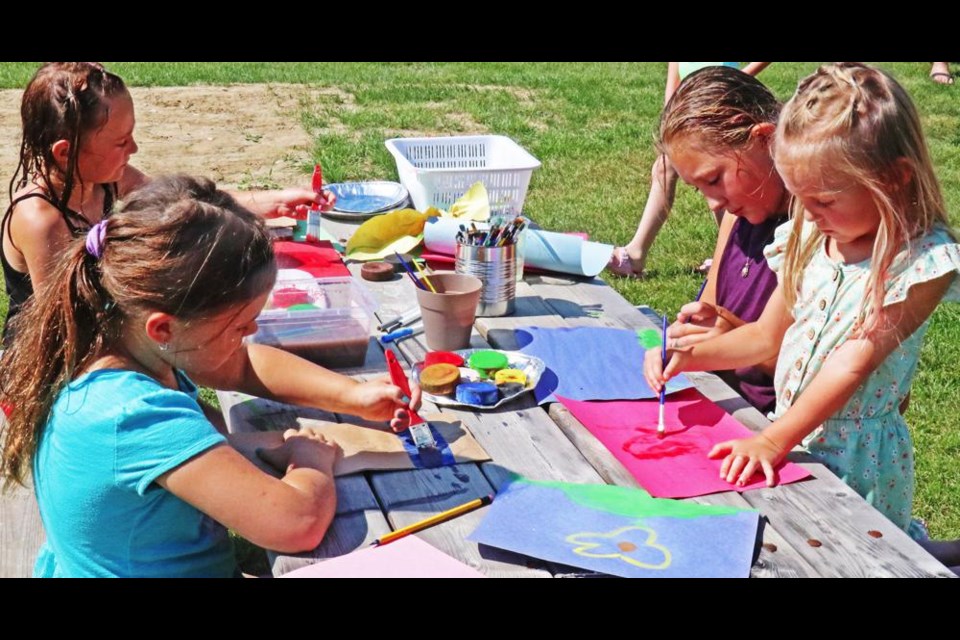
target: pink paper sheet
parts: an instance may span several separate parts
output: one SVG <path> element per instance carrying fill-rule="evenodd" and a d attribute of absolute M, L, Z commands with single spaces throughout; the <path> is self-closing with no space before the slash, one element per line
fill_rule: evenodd
<path fill-rule="evenodd" d="M 413 535 L 411 535 L 382 546 L 365 548 L 284 574 L 282 578 L 484 578 L 483 574 L 451 557 Z"/>
<path fill-rule="evenodd" d="M 651 495 L 662 498 L 683 498 L 731 490 L 742 491 L 766 487 L 763 475 L 754 475 L 754 481 L 740 488 L 718 477 L 722 458 L 710 459 L 706 455 L 716 443 L 751 436 L 752 432 L 695 389 L 690 389 L 667 396 L 665 407 L 666 438 L 660 440 L 657 436 L 659 402 L 654 400 L 614 401 L 579 401 L 558 397 L 559 401 L 605 445 Z M 787 462 L 777 467 L 779 484 L 784 484 L 803 479 L 811 474 L 799 466 Z"/>

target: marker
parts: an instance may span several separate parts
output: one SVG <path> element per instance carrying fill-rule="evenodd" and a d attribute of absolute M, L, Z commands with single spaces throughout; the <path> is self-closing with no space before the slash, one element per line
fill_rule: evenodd
<path fill-rule="evenodd" d="M 425 329 L 421 326 L 414 328 L 403 328 L 386 334 L 380 337 L 381 342 L 386 344 L 387 343 L 394 342 L 416 335 L 422 334 Z"/>
<path fill-rule="evenodd" d="M 447 521 L 492 503 L 493 495 L 487 495 L 440 513 L 436 514 L 421 521 L 386 534 L 373 542 L 373 546 L 381 546 L 396 540 L 430 527 Z"/>
<path fill-rule="evenodd" d="M 436 447 L 436 443 L 428 425 L 413 409 L 408 409 L 410 420 L 409 429 L 414 442 L 418 448 Z M 398 387 L 408 398 L 412 397 L 408 379 L 392 350 L 386 349 L 385 355 L 392 383 Z"/>
<path fill-rule="evenodd" d="M 661 388 L 659 396 L 659 417 L 657 431 L 658 438 L 661 439 L 665 437 L 664 413 L 665 407 L 665 384 Z M 667 361 L 666 356 L 667 351 L 666 344 L 667 322 L 666 314 L 662 320 L 662 349 L 661 353 L 662 359 L 662 370 L 666 368 Z"/>
<path fill-rule="evenodd" d="M 381 331 L 387 332 L 392 331 L 400 327 L 410 324 L 421 317 L 421 310 L 419 306 L 416 306 L 404 312 L 392 319 L 381 324 L 378 328 Z"/>

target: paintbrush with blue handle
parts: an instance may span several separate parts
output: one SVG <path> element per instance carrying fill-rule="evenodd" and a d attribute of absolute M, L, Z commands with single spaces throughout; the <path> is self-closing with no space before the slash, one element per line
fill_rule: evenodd
<path fill-rule="evenodd" d="M 658 438 L 663 439 L 665 436 L 664 413 L 665 409 L 665 384 L 660 388 L 659 399 L 659 414 L 657 432 Z M 662 370 L 665 370 L 667 363 L 667 345 L 666 341 L 667 329 L 667 319 L 665 314 L 662 319 L 662 349 L 661 353 L 662 365 Z"/>

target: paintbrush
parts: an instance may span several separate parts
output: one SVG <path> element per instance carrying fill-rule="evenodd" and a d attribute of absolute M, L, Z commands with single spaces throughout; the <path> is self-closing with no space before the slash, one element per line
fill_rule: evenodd
<path fill-rule="evenodd" d="M 417 270 L 420 274 L 420 280 L 426 284 L 433 293 L 437 293 L 436 289 L 429 279 L 417 260 L 413 258 L 413 263 Z"/>
<path fill-rule="evenodd" d="M 429 426 L 415 410 L 408 408 L 410 433 L 415 445 L 419 448 L 436 447 L 436 443 Z M 399 388 L 408 398 L 412 397 L 409 382 L 396 356 L 392 350 L 386 348 L 385 355 L 392 383 Z"/>
<path fill-rule="evenodd" d="M 658 438 L 661 439 L 665 437 L 664 413 L 665 409 L 665 385 L 662 385 L 659 395 L 659 415 L 657 431 Z M 666 344 L 667 326 L 667 319 L 665 314 L 662 320 L 662 349 L 661 353 L 662 363 L 662 370 L 666 370 L 667 360 L 666 356 L 667 352 Z"/>
<path fill-rule="evenodd" d="M 410 265 L 401 257 L 399 253 L 395 252 L 395 254 L 403 267 L 406 271 L 417 287 L 424 290 L 428 290 L 426 286 L 418 279 Z"/>

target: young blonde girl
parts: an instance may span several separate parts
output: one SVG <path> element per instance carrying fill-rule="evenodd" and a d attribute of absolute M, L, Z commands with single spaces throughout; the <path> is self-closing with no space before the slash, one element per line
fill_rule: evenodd
<path fill-rule="evenodd" d="M 133 101 L 121 78 L 93 62 L 55 62 L 41 66 L 27 85 L 21 101 L 22 134 L 18 166 L 10 182 L 10 204 L 0 224 L 0 255 L 10 307 L 8 317 L 14 318 L 28 298 L 47 280 L 55 257 L 69 241 L 109 215 L 115 202 L 149 180 L 128 162 L 138 150 L 134 137 L 135 118 Z M 332 206 L 331 195 L 319 195 L 308 189 L 240 192 L 234 195 L 246 208 L 263 215 L 286 213 L 296 207 L 316 202 L 325 207 Z M 4 342 L 9 343 L 9 331 L 4 327 Z"/>
<path fill-rule="evenodd" d="M 232 576 L 237 571 L 226 526 L 260 546 L 292 553 L 317 546 L 334 515 L 336 499 L 332 470 L 339 448 L 311 431 L 223 436 L 208 420 L 197 401 L 197 383 L 379 420 L 392 419 L 393 428 L 405 427 L 406 408 L 419 402 L 419 389 L 406 405 L 400 389 L 383 380 L 360 383 L 268 346 L 243 344 L 243 338 L 256 331 L 256 319 L 275 281 L 277 267 L 264 223 L 209 181 L 184 177 L 160 178 L 130 195 L 119 210 L 68 246 L 53 270 L 52 279 L 14 320 L 18 332 L 0 370 L 1 399 L 10 409 L 0 470 L 8 481 L 23 482 L 30 470 L 47 539 L 34 568 L 37 576 Z M 250 461 L 257 451 L 284 474 L 279 479 L 263 472 Z"/>
<path fill-rule="evenodd" d="M 908 396 L 930 315 L 942 299 L 960 298 L 960 249 L 947 225 L 943 199 L 933 170 L 915 107 L 902 87 L 885 72 L 857 63 L 825 66 L 801 82 L 795 95 L 784 107 L 776 132 L 774 157 L 778 171 L 794 197 L 793 220 L 779 228 L 766 254 L 780 281 L 759 320 L 711 340 L 673 352 L 665 371 L 651 352 L 644 365 L 647 378 L 656 389 L 678 371 L 743 366 L 779 354 L 775 380 L 777 402 L 772 425 L 754 437 L 718 444 L 709 455 L 723 457 L 721 476 L 740 485 L 762 470 L 769 486 L 775 483 L 774 468 L 795 445 L 801 444 L 892 521 L 918 537 L 923 533 L 910 523 L 914 482 L 913 449 L 900 409 Z"/>

